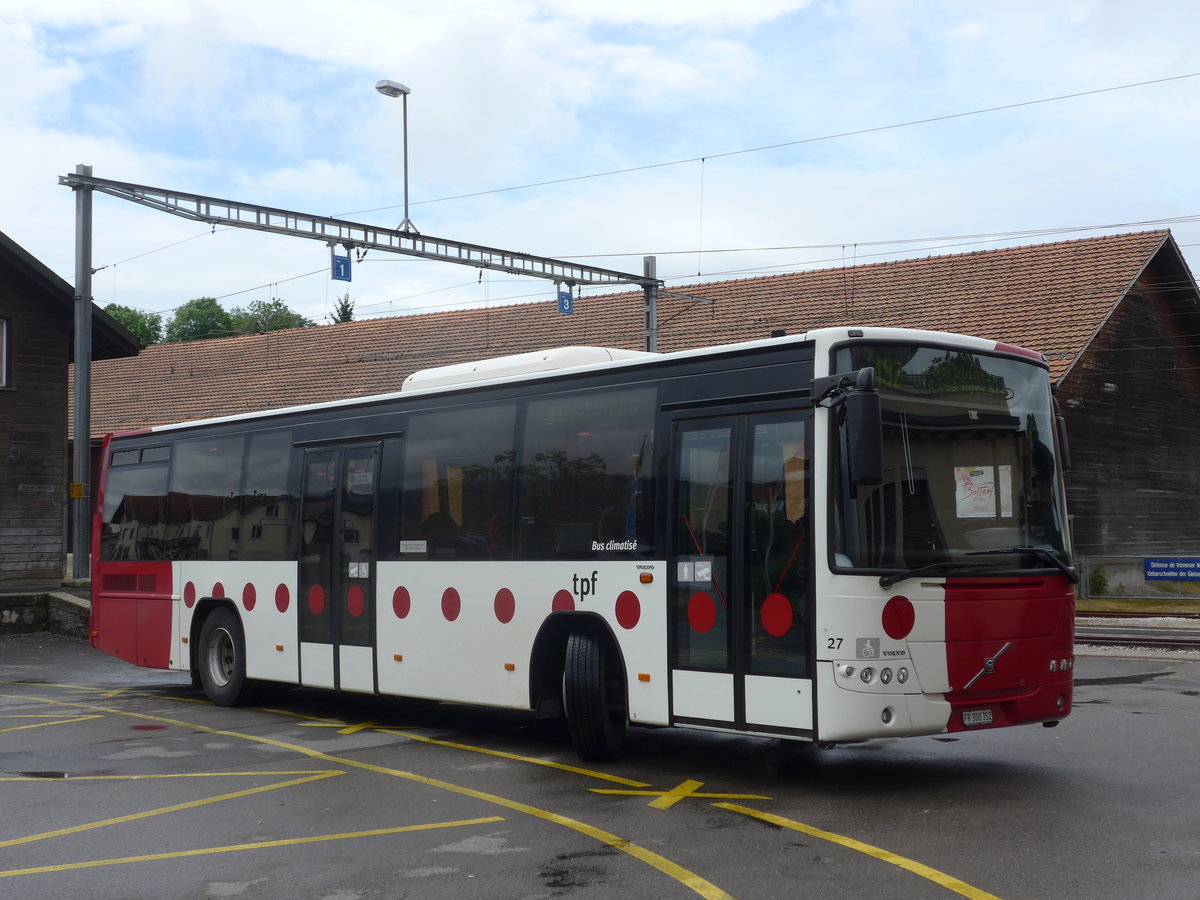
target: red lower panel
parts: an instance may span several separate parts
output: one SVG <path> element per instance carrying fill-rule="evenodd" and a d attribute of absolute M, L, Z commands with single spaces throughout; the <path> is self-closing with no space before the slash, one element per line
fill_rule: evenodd
<path fill-rule="evenodd" d="M 1072 681 L 1070 671 L 1062 672 L 1062 661 L 1073 663 L 1074 590 L 1063 576 L 1046 577 L 977 579 L 948 579 L 945 585 L 947 659 L 950 687 L 947 698 L 954 709 L 948 727 L 952 731 L 1061 719 L 1070 712 Z M 963 711 L 969 714 L 964 724 Z"/>
<path fill-rule="evenodd" d="M 129 597 L 98 597 L 93 598 L 91 645 L 96 648 L 132 663 L 137 662 L 137 606 L 140 601 Z"/>
<path fill-rule="evenodd" d="M 140 666 L 154 668 L 168 668 L 173 643 L 172 624 L 171 566 L 169 562 L 99 563 L 93 575 L 93 590 L 91 622 L 91 644 L 98 649 Z"/>

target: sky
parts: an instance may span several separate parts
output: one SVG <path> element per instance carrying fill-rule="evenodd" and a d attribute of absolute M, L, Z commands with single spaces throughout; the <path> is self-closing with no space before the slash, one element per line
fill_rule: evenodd
<path fill-rule="evenodd" d="M 1191 0 L 737 0 L 264 0 L 0 0 L 0 230 L 73 284 L 75 199 L 58 178 L 89 164 L 95 176 L 392 228 L 403 220 L 403 103 L 373 90 L 381 78 L 408 85 L 409 218 L 421 234 L 636 273 L 651 254 L 669 290 L 703 282 L 1170 227 L 1195 272 L 1200 252 L 1200 49 L 1200 5 Z M 320 323 L 348 290 L 358 318 L 553 299 L 553 283 L 375 251 L 354 263 L 351 283 L 330 280 L 330 250 L 323 242 L 196 223 L 97 193 L 93 226 L 93 299 L 164 315 L 196 296 L 216 297 L 228 309 L 275 298 Z M 577 302 L 603 302 L 590 288 Z"/>

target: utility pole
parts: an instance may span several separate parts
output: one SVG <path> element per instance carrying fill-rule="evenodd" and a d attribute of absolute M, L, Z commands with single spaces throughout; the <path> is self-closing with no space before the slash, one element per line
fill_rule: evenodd
<path fill-rule="evenodd" d="M 644 296 L 644 350 L 648 352 L 657 352 L 657 301 L 659 284 L 656 278 L 656 257 L 647 255 L 644 259 L 644 278 L 643 282 Z"/>
<path fill-rule="evenodd" d="M 72 578 L 78 580 L 90 577 L 90 551 L 91 499 L 90 478 L 91 463 L 90 420 L 90 383 L 92 347 L 92 188 L 85 180 L 71 186 L 76 191 L 75 251 L 76 255 L 74 347 L 74 429 L 72 475 L 69 492 L 73 517 L 72 538 L 73 557 Z M 81 164 L 76 167 L 76 176 L 82 179 L 90 178 L 93 167 Z"/>

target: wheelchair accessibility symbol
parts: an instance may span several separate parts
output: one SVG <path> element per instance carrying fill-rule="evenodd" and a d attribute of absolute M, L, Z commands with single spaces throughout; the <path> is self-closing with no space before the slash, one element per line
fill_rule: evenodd
<path fill-rule="evenodd" d="M 856 656 L 860 659 L 875 659 L 879 657 L 879 650 L 878 639 L 864 639 L 860 638 L 856 640 Z"/>

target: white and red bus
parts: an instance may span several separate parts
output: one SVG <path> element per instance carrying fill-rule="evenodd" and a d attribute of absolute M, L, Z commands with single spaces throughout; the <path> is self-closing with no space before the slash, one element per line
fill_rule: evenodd
<path fill-rule="evenodd" d="M 583 346 L 415 372 L 397 393 L 153 428 L 108 438 L 93 541 L 92 645 L 139 665 L 189 671 L 215 704 L 236 704 L 255 681 L 506 707 L 566 716 L 575 749 L 587 760 L 619 754 L 627 725 L 674 726 L 834 743 L 881 737 L 967 731 L 1027 723 L 1055 724 L 1069 713 L 1072 697 L 1074 584 L 1062 483 L 1064 449 L 1044 361 L 1036 352 L 970 336 L 884 328 L 830 328 L 790 337 L 662 355 Z"/>

